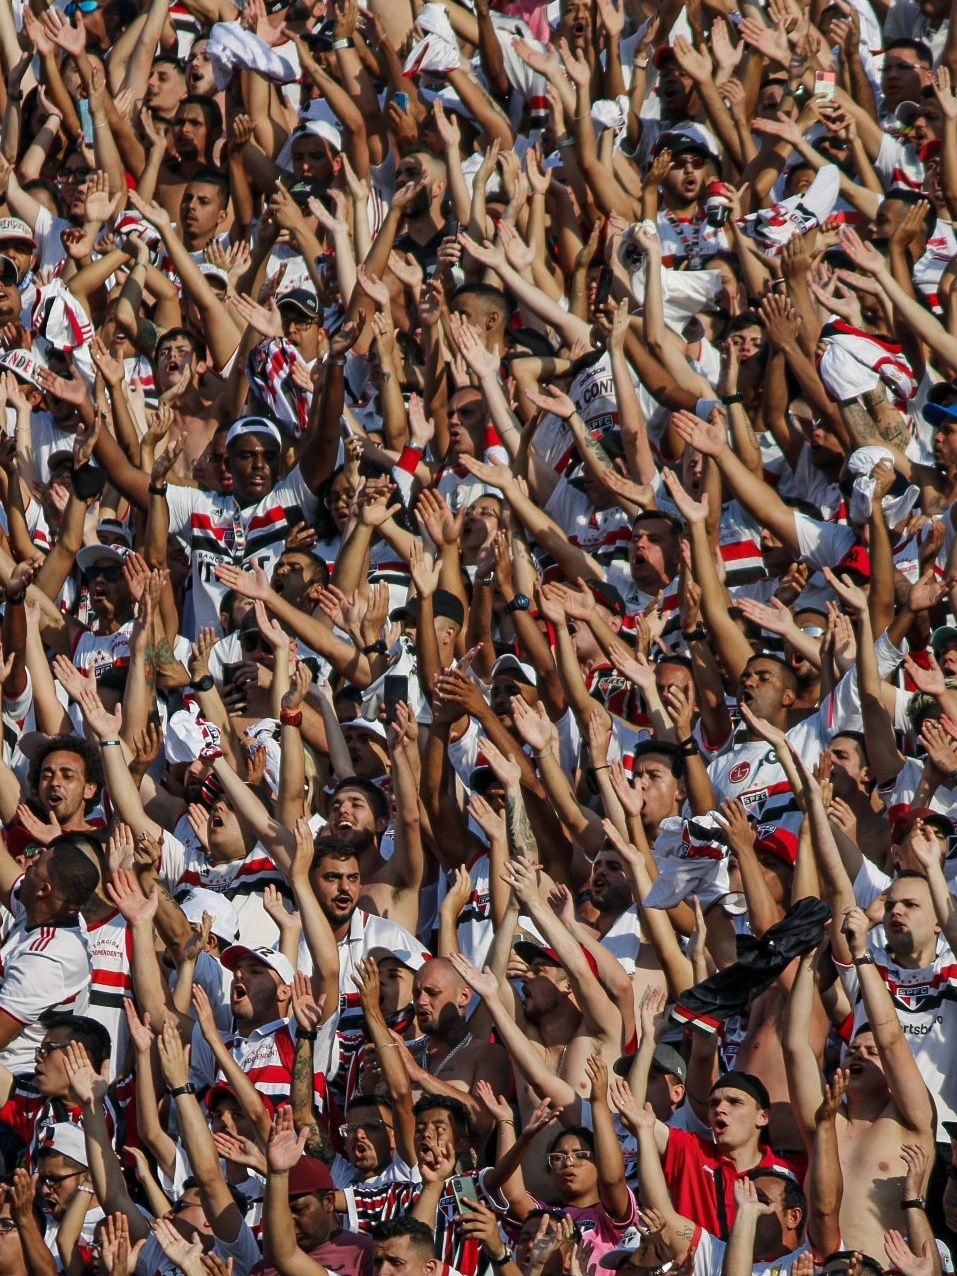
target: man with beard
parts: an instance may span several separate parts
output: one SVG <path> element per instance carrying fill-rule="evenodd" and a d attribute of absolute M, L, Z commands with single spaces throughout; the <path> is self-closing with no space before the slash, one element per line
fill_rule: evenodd
<path fill-rule="evenodd" d="M 167 151 L 160 169 L 157 191 L 162 205 L 173 218 L 178 216 L 186 186 L 204 170 L 212 167 L 215 147 L 222 132 L 222 115 L 216 102 L 205 96 L 191 95 L 185 97 L 178 103 L 167 140 Z"/>
<path fill-rule="evenodd" d="M 410 845 L 419 835 L 408 828 L 402 807 L 405 801 L 400 787 L 395 794 L 396 812 L 394 852 L 387 860 L 381 853 L 382 840 L 390 825 L 390 799 L 380 786 L 371 780 L 354 775 L 341 781 L 334 789 L 329 807 L 328 827 L 334 838 L 350 847 L 359 865 L 362 884 L 360 903 L 381 917 L 395 916 L 405 895 L 412 890 L 418 895 L 422 887 L 421 873 L 414 867 L 422 848 Z M 354 724 L 345 723 L 344 730 Z"/>
<path fill-rule="evenodd" d="M 6 845 L 17 855 L 31 841 L 45 846 L 60 833 L 87 832 L 95 829 L 87 817 L 98 804 L 103 784 L 103 773 L 96 749 L 80 736 L 62 735 L 44 739 L 32 757 L 28 779 L 30 796 L 34 809 L 23 804 L 23 796 L 18 779 L 5 763 L 0 760 L 0 815 L 7 832 Z M 19 816 L 18 827 L 10 827 Z"/>
<path fill-rule="evenodd" d="M 611 844 L 606 844 L 593 861 L 590 880 L 586 888 L 588 906 L 587 915 L 588 924 L 597 934 L 603 945 L 613 954 L 629 974 L 634 972 L 640 944 L 637 909 L 633 897 L 630 878 L 620 854 Z"/>
<path fill-rule="evenodd" d="M 848 835 L 848 839 L 842 839 L 842 848 L 847 847 L 849 841 L 868 847 L 870 858 L 866 863 L 872 868 L 885 861 L 886 854 L 895 838 L 885 818 L 874 809 L 873 796 L 876 780 L 868 760 L 866 742 L 863 733 L 847 731 L 834 736 L 828 746 L 827 755 L 830 759 L 830 779 L 834 793 L 829 815 Z M 940 816 L 945 825 L 952 829 L 951 821 L 945 816 Z M 862 906 L 867 907 L 871 902 L 869 898 Z M 856 880 L 856 871 L 850 874 Z M 895 824 L 894 835 L 898 832 Z"/>
<path fill-rule="evenodd" d="M 321 909 L 329 923 L 338 948 L 340 992 L 346 999 L 339 1027 L 344 1031 L 359 1024 L 360 1000 L 353 977 L 358 961 L 376 949 L 385 948 L 401 956 L 404 963 L 417 970 L 429 960 L 430 954 L 407 930 L 385 917 L 358 909 L 363 889 L 358 847 L 375 841 L 377 824 L 384 822 L 382 815 L 375 816 L 364 785 L 354 780 L 344 782 L 340 790 L 351 784 L 351 792 L 344 794 L 338 814 L 333 811 L 330 826 L 335 835 L 317 839 L 310 877 L 310 882 Z"/>
<path fill-rule="evenodd" d="M 444 160 L 427 151 L 413 150 L 402 157 L 396 166 L 395 177 L 395 191 L 399 191 L 409 182 L 420 186 L 401 212 L 404 231 L 395 239 L 394 250 L 400 253 L 413 255 L 426 273 L 431 273 L 437 263 L 439 246 L 453 230 L 442 212 L 447 186 L 447 172 Z"/>
<path fill-rule="evenodd" d="M 656 218 L 663 265 L 668 268 L 701 269 L 708 257 L 731 246 L 725 228 L 709 226 L 705 213 L 704 204 L 706 189 L 717 177 L 716 160 L 707 134 L 699 127 L 692 126 L 684 129 L 661 132 L 655 144 L 655 160 L 645 186 L 645 218 Z M 659 180 L 661 208 L 659 209 Z"/>
<path fill-rule="evenodd" d="M 308 1155 L 303 1157 L 287 1172 L 275 1173 L 273 1167 L 278 1161 L 270 1161 L 263 1218 L 266 1258 L 255 1269 L 255 1276 L 298 1276 L 301 1267 L 296 1260 L 306 1254 L 320 1273 L 324 1268 L 343 1276 L 372 1276 L 372 1242 L 369 1236 L 340 1228 L 336 1215 L 334 1181 L 328 1166 L 321 1160 Z M 284 1181 L 288 1192 L 284 1195 L 281 1189 Z"/>
<path fill-rule="evenodd" d="M 472 998 L 471 987 L 446 958 L 433 958 L 416 972 L 413 987 L 413 1004 L 418 1024 L 426 1039 L 424 1054 L 415 1061 L 410 1054 L 405 1058 L 413 1088 L 425 1094 L 443 1095 L 461 1100 L 470 1111 L 473 1122 L 479 1123 L 485 1116 L 484 1109 L 473 1095 L 475 1083 L 484 1079 L 496 1094 L 508 1093 L 511 1085 L 511 1074 L 508 1056 L 501 1046 L 472 1037 L 465 1015 Z"/>

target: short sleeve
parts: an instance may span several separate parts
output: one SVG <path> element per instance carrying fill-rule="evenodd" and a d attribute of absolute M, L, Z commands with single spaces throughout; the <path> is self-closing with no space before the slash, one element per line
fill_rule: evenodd
<path fill-rule="evenodd" d="M 169 513 L 169 530 L 172 534 L 183 538 L 188 532 L 190 527 L 193 514 L 197 506 L 197 501 L 202 499 L 202 495 L 194 489 L 172 483 L 167 488 L 166 500 Z"/>
<path fill-rule="evenodd" d="M 170 832 L 164 830 L 161 851 L 160 875 L 164 884 L 171 893 L 175 890 L 183 876 L 186 868 L 187 854 L 186 848 L 183 843 Z"/>
<path fill-rule="evenodd" d="M 6 967 L 0 987 L 0 1008 L 23 1025 L 34 1023 L 52 1006 L 60 1005 L 79 989 L 68 988 L 62 956 L 43 947 L 48 944 L 47 928 L 38 928 L 31 945 L 17 952 Z"/>
<path fill-rule="evenodd" d="M 857 538 L 849 527 L 821 522 L 795 511 L 794 518 L 800 554 L 803 561 L 816 568 L 833 567 L 844 557 L 857 542 Z"/>

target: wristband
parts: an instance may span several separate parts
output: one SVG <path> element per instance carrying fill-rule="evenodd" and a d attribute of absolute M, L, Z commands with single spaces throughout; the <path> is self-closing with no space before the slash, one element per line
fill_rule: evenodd
<path fill-rule="evenodd" d="M 926 1211 L 926 1199 L 922 1196 L 903 1200 L 900 1203 L 900 1209 L 916 1209 L 922 1211 Z"/>
<path fill-rule="evenodd" d="M 855 967 L 859 967 L 865 965 L 875 964 L 875 960 L 873 952 L 869 951 L 859 957 L 852 957 L 852 963 Z"/>
<path fill-rule="evenodd" d="M 25 590 L 15 595 L 11 595 L 8 590 L 4 589 L 4 601 L 10 605 L 21 605 L 25 603 L 26 592 Z"/>
<path fill-rule="evenodd" d="M 318 1035 L 318 1030 L 306 1030 L 297 1025 L 295 1036 L 296 1041 L 304 1041 L 316 1042 Z"/>
<path fill-rule="evenodd" d="M 399 457 L 393 468 L 413 476 L 423 457 L 423 450 L 408 443 L 405 444 Z"/>
<path fill-rule="evenodd" d="M 148 490 L 149 494 L 159 497 L 166 497 L 169 483 L 165 482 L 159 485 L 155 485 L 151 482 L 148 486 Z"/>
<path fill-rule="evenodd" d="M 375 654 L 378 655 L 385 655 L 387 651 L 386 643 L 382 638 L 375 642 L 361 648 L 361 653 L 367 656 Z"/>
<path fill-rule="evenodd" d="M 575 141 L 574 137 L 564 137 L 566 138 L 559 139 L 556 144 L 556 149 L 563 149 L 575 146 Z"/>
<path fill-rule="evenodd" d="M 122 743 L 119 738 L 101 741 L 100 742 L 100 748 L 113 747 L 111 746 L 120 747 Z"/>
<path fill-rule="evenodd" d="M 719 397 L 721 402 L 725 407 L 743 403 L 743 399 L 741 393 L 735 393 Z"/>
<path fill-rule="evenodd" d="M 649 60 L 646 56 L 646 58 L 642 60 L 635 59 L 633 62 L 633 67 L 636 69 L 646 70 Z"/>
<path fill-rule="evenodd" d="M 327 365 L 342 367 L 344 368 L 346 364 L 346 359 L 345 355 L 331 356 L 333 355 L 327 355 L 325 361 Z"/>
<path fill-rule="evenodd" d="M 303 713 L 301 709 L 296 710 L 281 710 L 279 717 L 280 725 L 284 727 L 293 727 L 297 728 L 302 725 Z"/>
<path fill-rule="evenodd" d="M 679 742 L 679 752 L 681 757 L 691 757 L 699 754 L 700 750 L 697 741 L 694 736 L 690 736 L 684 740 Z"/>
<path fill-rule="evenodd" d="M 213 677 L 208 673 L 195 681 L 191 681 L 189 685 L 192 690 L 198 693 L 204 693 L 213 689 L 215 682 Z"/>
<path fill-rule="evenodd" d="M 334 51 L 345 49 L 353 49 L 356 47 L 354 39 L 350 38 L 343 38 L 332 42 L 331 49 Z"/>
<path fill-rule="evenodd" d="M 190 1083 L 185 1084 L 174 1088 L 167 1087 L 167 1094 L 173 1098 L 185 1095 L 195 1095 L 196 1091 L 194 1085 Z"/>
<path fill-rule="evenodd" d="M 687 631 L 681 630 L 681 636 L 686 642 L 703 641 L 707 639 L 707 633 L 704 624 L 700 622 L 693 630 Z"/>

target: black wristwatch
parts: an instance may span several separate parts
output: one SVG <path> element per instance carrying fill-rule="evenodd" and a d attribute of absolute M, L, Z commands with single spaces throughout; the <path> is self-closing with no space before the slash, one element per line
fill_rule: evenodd
<path fill-rule="evenodd" d="M 681 635 L 685 642 L 702 641 L 707 640 L 707 632 L 703 623 L 699 622 L 693 630 L 687 631 L 682 630 Z"/>
<path fill-rule="evenodd" d="M 514 596 L 512 600 L 506 604 L 505 609 L 506 614 L 511 614 L 517 611 L 529 611 L 531 604 L 530 599 L 523 593 L 519 593 Z"/>
<path fill-rule="evenodd" d="M 922 1196 L 903 1200 L 900 1203 L 900 1209 L 917 1209 L 922 1211 L 926 1211 L 926 1199 Z"/>
<path fill-rule="evenodd" d="M 189 685 L 192 690 L 198 693 L 204 693 L 213 689 L 215 682 L 211 674 L 207 674 L 195 681 L 191 681 Z"/>
<path fill-rule="evenodd" d="M 164 482 L 162 484 L 156 485 L 151 482 L 148 486 L 148 492 L 152 495 L 159 497 L 166 497 L 168 488 L 168 483 Z"/>
<path fill-rule="evenodd" d="M 384 640 L 380 639 L 375 642 L 366 646 L 361 649 L 362 654 L 367 656 L 375 654 L 380 655 L 386 655 L 387 648 Z"/>
<path fill-rule="evenodd" d="M 185 1095 L 195 1095 L 196 1091 L 192 1082 L 187 1084 L 173 1088 L 167 1087 L 167 1094 L 173 1098 Z"/>
<path fill-rule="evenodd" d="M 316 1042 L 318 1035 L 318 1029 L 306 1030 L 297 1025 L 295 1036 L 296 1042 L 304 1040 L 312 1042 Z"/>
<path fill-rule="evenodd" d="M 859 957 L 852 958 L 853 965 L 857 967 L 870 964 L 875 964 L 875 960 L 873 952 L 869 951 Z"/>

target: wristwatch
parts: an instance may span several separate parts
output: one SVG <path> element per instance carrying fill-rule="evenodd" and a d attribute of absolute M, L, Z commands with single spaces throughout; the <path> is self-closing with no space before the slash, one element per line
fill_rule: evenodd
<path fill-rule="evenodd" d="M 189 1083 L 173 1088 L 167 1087 L 167 1094 L 173 1098 L 185 1095 L 195 1095 L 196 1091 L 193 1083 Z"/>
<path fill-rule="evenodd" d="M 917 1209 L 922 1211 L 926 1211 L 926 1199 L 922 1196 L 903 1200 L 900 1203 L 900 1209 Z"/>
<path fill-rule="evenodd" d="M 506 604 L 505 609 L 506 614 L 511 614 L 517 611 L 529 611 L 531 604 L 530 599 L 523 593 L 517 593 L 511 601 Z"/>
<path fill-rule="evenodd" d="M 853 965 L 857 967 L 870 964 L 875 964 L 875 960 L 873 952 L 869 951 L 859 957 L 852 958 Z"/>
<path fill-rule="evenodd" d="M 197 680 L 189 682 L 190 688 L 197 693 L 204 693 L 213 689 L 215 682 L 211 674 L 208 673 Z"/>

